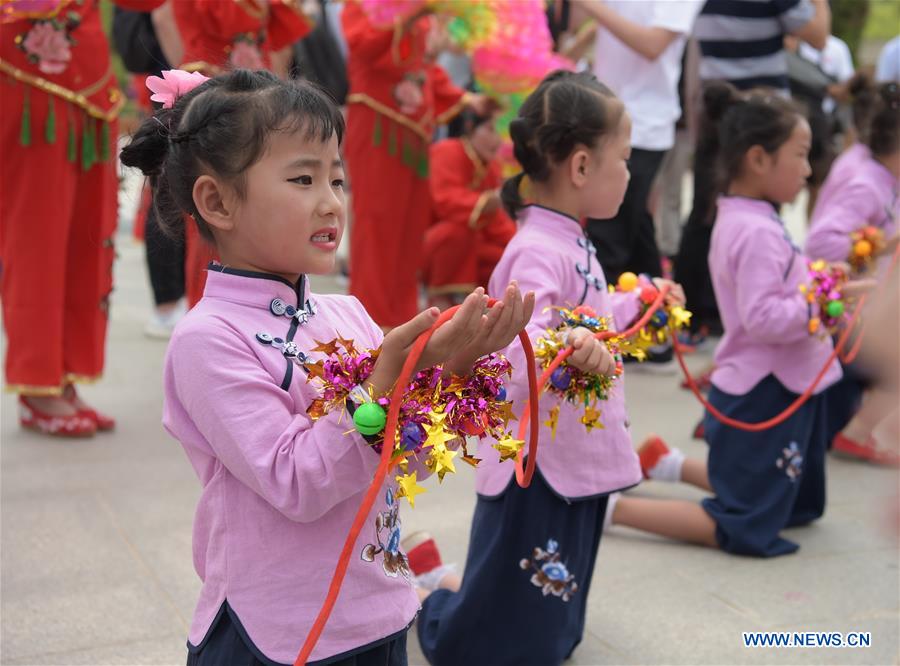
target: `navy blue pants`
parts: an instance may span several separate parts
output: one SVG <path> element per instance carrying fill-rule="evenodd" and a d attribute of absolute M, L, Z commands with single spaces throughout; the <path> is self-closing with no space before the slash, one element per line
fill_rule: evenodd
<path fill-rule="evenodd" d="M 831 448 L 831 441 L 838 433 L 842 431 L 859 410 L 864 393 L 871 387 L 872 383 L 865 369 L 860 368 L 858 364 L 853 363 L 848 365 L 842 365 L 843 377 L 833 386 L 828 389 L 828 448 Z"/>
<path fill-rule="evenodd" d="M 599 545 L 608 497 L 604 496 L 570 502 L 556 495 L 537 472 L 530 487 L 522 490 L 513 480 L 498 498 L 478 498 L 473 520 L 463 582 L 460 591 L 437 590 L 426 599 L 418 620 L 418 635 L 423 653 L 433 666 L 526 665 L 554 666 L 564 661 L 581 641 L 585 624 L 587 597 Z"/>
<path fill-rule="evenodd" d="M 207 634 L 199 646 L 188 645 L 189 652 L 186 666 L 286 666 L 265 657 L 250 639 L 231 607 L 225 602 Z M 406 629 L 401 634 L 372 646 L 368 646 L 326 659 L 313 662 L 308 662 L 308 666 L 392 666 L 407 666 Z"/>
<path fill-rule="evenodd" d="M 736 554 L 770 557 L 794 553 L 800 546 L 778 535 L 784 528 L 808 524 L 823 515 L 825 506 L 825 458 L 828 430 L 826 410 L 828 395 L 826 391 L 811 398 L 782 424 L 761 432 L 747 432 L 726 426 L 707 413 L 704 420 L 705 434 L 709 446 L 708 475 L 715 496 L 704 500 L 702 506 L 717 524 L 716 537 L 721 549 Z M 709 396 L 710 403 L 725 415 L 743 421 L 753 423 L 768 419 L 780 413 L 798 397 L 770 374 L 745 395 L 733 396 L 713 387 Z"/>

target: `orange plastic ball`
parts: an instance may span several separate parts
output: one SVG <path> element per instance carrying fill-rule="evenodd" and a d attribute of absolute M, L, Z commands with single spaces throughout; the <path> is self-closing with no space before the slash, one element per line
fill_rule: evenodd
<path fill-rule="evenodd" d="M 632 272 L 625 272 L 620 275 L 617 282 L 617 285 L 620 290 L 626 292 L 630 292 L 636 288 L 639 280 L 637 275 Z"/>
<path fill-rule="evenodd" d="M 858 256 L 863 257 L 867 257 L 871 255 L 873 249 L 871 243 L 867 240 L 863 239 L 858 241 L 854 244 L 854 253 Z"/>

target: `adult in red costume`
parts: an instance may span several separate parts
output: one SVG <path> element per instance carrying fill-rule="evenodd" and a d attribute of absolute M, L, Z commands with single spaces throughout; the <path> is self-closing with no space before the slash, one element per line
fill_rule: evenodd
<path fill-rule="evenodd" d="M 300 0 L 176 0 L 173 4 L 175 18 L 184 48 L 183 64 L 179 68 L 188 71 L 199 71 L 208 76 L 213 76 L 228 69 L 238 68 L 253 69 L 272 69 L 282 76 L 287 75 L 273 66 L 274 55 L 306 35 L 312 27 L 309 18 L 300 10 Z M 202 297 L 208 263 L 215 258 L 212 248 L 200 237 L 196 224 L 187 219 L 186 229 L 185 288 L 189 306 L 193 306 Z"/>
<path fill-rule="evenodd" d="M 448 122 L 468 104 L 484 110 L 489 104 L 483 96 L 467 94 L 452 84 L 444 70 L 432 62 L 426 48 L 432 18 L 419 13 L 406 21 L 398 21 L 391 27 L 374 26 L 358 3 L 346 2 L 342 15 L 343 32 L 349 48 L 348 67 L 349 84 L 347 130 L 344 151 L 352 188 L 352 210 L 350 258 L 350 292 L 360 300 L 377 323 L 388 329 L 412 318 L 418 310 L 418 282 L 423 253 L 423 238 L 432 215 L 428 179 L 428 151 L 435 126 Z"/>
<path fill-rule="evenodd" d="M 464 115 L 464 136 L 435 143 L 430 149 L 433 222 L 425 234 L 425 264 L 423 273 L 431 305 L 446 307 L 455 304 L 477 286 L 487 286 L 492 271 L 515 232 L 515 224 L 503 209 L 499 194 L 502 178 L 499 164 L 495 158 L 501 144 L 493 116 L 478 116 L 466 111 Z"/>
<path fill-rule="evenodd" d="M 103 372 L 108 300 L 112 288 L 113 240 L 117 219 L 117 178 L 114 155 L 118 115 L 124 103 L 109 60 L 109 47 L 101 25 L 98 0 L 8 0 L 0 5 L 0 131 L 2 138 L 0 213 L 0 292 L 8 344 L 5 365 L 6 388 L 19 393 L 21 425 L 52 434 L 82 436 L 113 427 L 115 422 L 83 404 L 72 384 L 97 380 Z M 116 0 L 117 4 L 140 11 L 152 11 L 162 0 Z"/>

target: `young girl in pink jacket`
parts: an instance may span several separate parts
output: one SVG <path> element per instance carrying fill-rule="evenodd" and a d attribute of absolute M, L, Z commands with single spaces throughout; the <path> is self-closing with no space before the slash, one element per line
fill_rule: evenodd
<path fill-rule="evenodd" d="M 336 338 L 350 339 L 357 348 L 382 350 L 364 389 L 377 396 L 390 390 L 413 341 L 436 321 L 438 311 L 430 309 L 384 335 L 353 296 L 312 294 L 306 275 L 331 273 L 345 224 L 344 171 L 339 152 L 344 126 L 340 111 L 327 95 L 309 83 L 285 83 L 269 73 L 239 70 L 211 79 L 174 71 L 153 83 L 164 107 L 142 125 L 121 158 L 151 177 L 161 221 L 176 224 L 188 213 L 204 237 L 214 243 L 222 264 L 211 265 L 203 298 L 178 325 L 169 345 L 165 368 L 164 426 L 180 441 L 202 485 L 194 526 L 194 564 L 203 585 L 188 636 L 189 664 L 292 664 L 322 603 L 345 538 L 379 462 L 379 455 L 337 410 L 313 421 L 307 410 L 319 393 L 303 371 Z M 404 553 L 399 549 L 400 528 L 393 474 L 381 490 L 358 547 L 370 556 L 352 558 L 337 604 L 309 663 L 406 665 L 405 635 L 419 608 Z M 444 362 L 445 368 L 464 375 L 479 356 L 508 344 L 529 317 L 514 285 L 501 303 L 483 314 L 487 299 L 480 290 L 470 294 L 454 318 L 435 333 L 421 358 L 422 367 Z"/>
<path fill-rule="evenodd" d="M 792 201 L 805 185 L 810 169 L 808 158 L 812 138 L 808 122 L 796 108 L 776 95 L 760 93 L 740 94 L 728 84 L 709 85 L 704 95 L 708 129 L 719 137 L 719 169 L 724 177 L 709 257 L 711 275 L 725 331 L 716 353 L 709 401 L 720 413 L 741 422 L 758 423 L 779 415 L 807 390 L 827 362 L 827 371 L 811 397 L 791 417 L 765 431 L 749 432 L 726 425 L 707 412 L 704 423 L 709 452 L 708 461 L 686 460 L 681 452 L 661 444 L 641 458 L 644 471 L 653 480 L 684 481 L 712 493 L 700 503 L 623 496 L 613 505 L 612 522 L 738 554 L 771 557 L 796 552 L 798 544 L 780 535 L 785 528 L 809 524 L 822 516 L 825 509 L 825 457 L 828 428 L 826 409 L 828 389 L 842 377 L 839 362 L 829 359 L 833 343 L 827 335 L 810 333 L 810 320 L 820 315 L 816 305 L 811 305 L 799 287 L 809 281 L 808 262 L 793 241 L 778 213 L 779 205 Z M 851 296 L 856 285 L 848 284 L 843 295 Z"/>
<path fill-rule="evenodd" d="M 869 101 L 865 143 L 859 150 L 860 155 L 851 166 L 835 164 L 817 201 L 805 247 L 807 256 L 833 261 L 851 261 L 851 251 L 863 233 L 880 233 L 884 242 L 878 257 L 873 250 L 863 270 L 882 279 L 890 279 L 886 272 L 900 235 L 900 84 L 893 82 L 876 85 L 859 76 L 857 97 Z M 844 367 L 845 377 L 838 390 L 842 393 L 841 403 L 830 410 L 829 418 L 837 432 L 832 441 L 833 449 L 847 455 L 878 463 L 896 466 L 900 460 L 896 446 L 885 436 L 880 443 L 876 436 L 882 425 L 898 418 L 895 398 L 872 385 L 867 372 L 853 363 Z M 861 101 L 854 102 L 855 112 Z M 859 268 L 863 261 L 853 261 Z M 843 167 L 838 173 L 833 172 L 838 167 Z"/>
<path fill-rule="evenodd" d="M 622 376 L 617 378 L 606 400 L 597 402 L 598 415 L 547 392 L 540 398 L 540 453 L 536 472 L 528 489 L 517 486 L 511 467 L 490 450 L 484 453 L 476 475 L 477 499 L 463 581 L 436 568 L 421 577 L 440 587 L 425 598 L 417 630 L 423 653 L 432 665 L 485 664 L 500 666 L 519 664 L 559 665 L 571 655 L 583 637 L 589 593 L 610 493 L 632 487 L 642 480 L 638 458 L 633 449 Z M 536 293 L 535 313 L 526 329 L 533 344 L 565 322 L 559 308 L 582 308 L 608 320 L 610 330 L 625 330 L 640 311 L 637 291 L 609 293 L 602 268 L 580 221 L 587 217 L 612 218 L 621 203 L 629 180 L 631 120 L 621 101 L 591 74 L 558 71 L 550 74 L 526 100 L 510 126 L 515 155 L 524 170 L 504 185 L 501 198 L 519 227 L 490 278 L 489 291 L 502 292 L 504 282 L 514 279 Z M 616 364 L 607 348 L 588 328 L 566 324 L 559 332 L 576 349 L 556 382 L 572 368 L 593 374 L 612 375 Z M 520 415 L 528 396 L 522 345 L 515 340 L 505 352 L 517 369 L 507 393 Z M 436 564 L 434 541 L 425 541 L 409 552 L 413 569 Z"/>

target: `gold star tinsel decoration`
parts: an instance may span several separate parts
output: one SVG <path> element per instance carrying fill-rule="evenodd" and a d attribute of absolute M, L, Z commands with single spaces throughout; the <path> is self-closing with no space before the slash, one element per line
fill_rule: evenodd
<path fill-rule="evenodd" d="M 600 421 L 601 411 L 592 406 L 587 406 L 581 419 L 581 423 L 584 424 L 588 432 L 595 428 L 600 429 L 604 429 L 603 425 Z"/>
<path fill-rule="evenodd" d="M 439 482 L 441 482 L 447 473 L 455 473 L 455 466 L 453 462 L 453 458 L 458 455 L 458 451 L 448 449 L 442 442 L 431 449 L 426 465 L 427 468 L 438 476 Z"/>
<path fill-rule="evenodd" d="M 551 439 L 555 440 L 557 429 L 560 409 L 559 405 L 556 405 L 549 410 L 549 420 L 544 421 L 544 425 L 550 428 L 551 434 Z"/>
<path fill-rule="evenodd" d="M 417 472 L 415 471 L 410 474 L 406 474 L 395 477 L 398 484 L 398 488 L 397 497 L 405 497 L 408 501 L 411 507 L 414 507 L 415 501 L 415 497 L 419 494 L 426 492 L 425 488 L 417 483 Z"/>
<path fill-rule="evenodd" d="M 516 458 L 516 457 L 525 444 L 524 440 L 515 439 L 509 434 L 508 434 L 492 446 L 500 453 L 500 460 L 504 461 Z"/>

